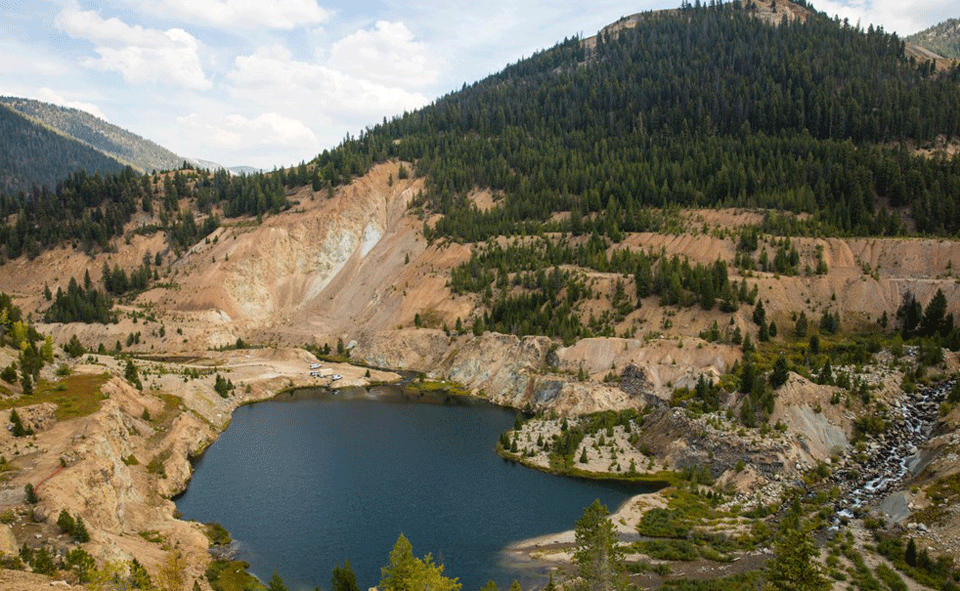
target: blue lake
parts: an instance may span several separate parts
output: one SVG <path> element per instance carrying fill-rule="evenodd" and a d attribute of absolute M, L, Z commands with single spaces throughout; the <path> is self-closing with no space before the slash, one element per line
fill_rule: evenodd
<path fill-rule="evenodd" d="M 645 490 L 635 485 L 599 482 L 548 475 L 502 460 L 494 451 L 499 434 L 513 425 L 516 412 L 468 399 L 438 396 L 427 402 L 391 386 L 337 393 L 301 392 L 236 409 L 229 427 L 198 461 L 188 490 L 175 501 L 184 518 L 223 524 L 242 548 L 238 558 L 250 562 L 251 572 L 266 582 L 276 569 L 291 590 L 328 588 L 334 564 L 349 558 L 362 590 L 375 585 L 401 531 L 411 542 L 417 557 L 429 553 L 445 566 L 445 575 L 459 578 L 464 591 L 477 591 L 489 579 L 505 590 L 515 577 L 526 587 L 543 583 L 543 574 L 507 561 L 501 551 L 510 542 L 572 528 L 586 506 L 598 498 L 613 511 L 632 495 Z"/>

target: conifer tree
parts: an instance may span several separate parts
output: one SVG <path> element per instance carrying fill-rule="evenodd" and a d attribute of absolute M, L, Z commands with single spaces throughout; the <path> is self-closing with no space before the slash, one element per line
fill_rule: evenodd
<path fill-rule="evenodd" d="M 913 538 L 910 538 L 906 547 L 904 558 L 907 565 L 911 567 L 917 567 L 917 549 L 915 541 Z"/>
<path fill-rule="evenodd" d="M 125 379 L 133 385 L 142 390 L 142 384 L 139 377 L 137 368 L 131 359 L 128 359 L 126 364 L 125 371 Z"/>
<path fill-rule="evenodd" d="M 332 574 L 331 583 L 331 591 L 359 591 L 355 574 L 350 565 L 349 560 L 345 560 L 344 566 L 340 567 L 339 562 L 335 567 Z"/>
<path fill-rule="evenodd" d="M 801 506 L 799 500 L 795 498 L 789 512 L 781 524 L 773 546 L 774 557 L 767 565 L 765 572 L 767 581 L 773 591 L 819 591 L 827 587 L 828 583 L 817 560 L 819 553 L 801 519 Z"/>
<path fill-rule="evenodd" d="M 776 389 L 785 384 L 789 376 L 789 371 L 787 362 L 785 357 L 781 353 L 776 360 L 769 380 L 772 387 Z"/>
<path fill-rule="evenodd" d="M 618 538 L 607 508 L 596 499 L 584 512 L 575 527 L 575 545 L 574 560 L 579 578 L 576 584 L 577 589 L 581 591 L 612 591 L 624 589 L 626 583 L 623 571 L 623 552 L 617 544 Z"/>
<path fill-rule="evenodd" d="M 75 522 L 72 516 L 64 509 L 62 509 L 57 520 L 57 524 L 62 533 L 69 534 L 73 534 L 75 527 Z"/>
<path fill-rule="evenodd" d="M 431 555 L 427 554 L 423 559 L 418 559 L 413 555 L 412 546 L 404 535 L 401 533 L 390 555 L 388 565 L 381 568 L 381 579 L 378 588 L 384 591 L 460 591 L 462 585 L 455 580 L 443 575 L 444 566 L 434 564 Z"/>
<path fill-rule="evenodd" d="M 73 534 L 74 539 L 79 543 L 87 543 L 90 539 L 90 535 L 81 516 L 76 517 L 76 522 Z"/>
<path fill-rule="evenodd" d="M 282 579 L 277 571 L 275 570 L 271 578 L 267 587 L 268 591 L 288 591 Z"/>

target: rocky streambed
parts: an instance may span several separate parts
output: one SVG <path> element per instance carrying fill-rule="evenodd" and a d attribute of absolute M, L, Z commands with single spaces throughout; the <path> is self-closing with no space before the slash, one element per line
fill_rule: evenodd
<path fill-rule="evenodd" d="M 885 420 L 890 422 L 889 426 L 869 443 L 866 451 L 849 456 L 841 466 L 833 471 L 832 480 L 840 489 L 841 493 L 834 506 L 839 517 L 851 517 L 860 509 L 882 498 L 893 490 L 909 475 L 917 473 L 925 463 L 921 448 L 930 438 L 938 419 L 940 406 L 953 386 L 954 379 L 933 386 L 923 387 L 912 393 L 906 393 L 888 409 Z"/>

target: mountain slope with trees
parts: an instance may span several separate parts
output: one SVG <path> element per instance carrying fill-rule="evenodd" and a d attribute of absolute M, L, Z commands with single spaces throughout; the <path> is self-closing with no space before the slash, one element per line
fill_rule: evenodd
<path fill-rule="evenodd" d="M 427 176 L 427 206 L 444 217 L 434 228 L 438 235 L 472 243 L 500 234 L 534 233 L 556 212 L 570 212 L 570 223 L 558 228 L 571 231 L 576 220 L 593 219 L 587 226 L 616 241 L 617 231 L 644 231 L 642 208 L 666 205 L 767 207 L 809 213 L 833 232 L 866 235 L 897 233 L 879 202 L 909 209 L 921 233 L 956 233 L 958 159 L 914 157 L 907 146 L 960 136 L 960 68 L 937 74 L 929 63 L 916 65 L 905 57 L 905 42 L 872 26 L 865 31 L 818 14 L 771 27 L 734 2 L 648 15 L 640 24 L 613 37 L 604 34 L 590 51 L 575 37 L 413 113 L 388 121 L 316 159 L 323 179 L 336 185 L 367 169 L 371 163 L 394 157 L 417 163 L 416 174 Z M 470 207 L 465 195 L 476 187 L 503 192 L 502 206 L 483 212 Z"/>
<path fill-rule="evenodd" d="M 83 143 L 109 156 L 142 172 L 177 169 L 183 164 L 184 158 L 153 142 L 105 121 L 87 112 L 34 100 L 14 97 L 0 97 L 0 102 L 12 109 Z M 68 173 L 62 173 L 59 178 L 65 177 Z"/>
<path fill-rule="evenodd" d="M 0 192 L 10 195 L 29 190 L 35 186 L 53 186 L 62 179 L 80 171 L 115 173 L 121 171 L 124 166 L 121 162 L 81 142 L 43 126 L 5 105 L 0 106 Z"/>
<path fill-rule="evenodd" d="M 907 37 L 907 41 L 925 48 L 947 58 L 960 59 L 960 18 L 952 18 Z"/>

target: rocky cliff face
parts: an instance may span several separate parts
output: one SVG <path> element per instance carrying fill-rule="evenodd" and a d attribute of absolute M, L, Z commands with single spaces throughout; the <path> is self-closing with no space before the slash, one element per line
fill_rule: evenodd
<path fill-rule="evenodd" d="M 443 331 L 431 329 L 406 329 L 361 335 L 351 354 L 373 365 L 420 371 L 436 378 L 456 381 L 495 403 L 531 411 L 573 414 L 641 407 L 649 396 L 668 398 L 674 386 L 693 385 L 701 374 L 720 375 L 739 358 L 739 353 L 727 347 L 715 346 L 696 339 L 643 341 L 636 339 L 586 339 L 571 347 L 557 347 L 549 338 L 486 333 L 481 336 L 448 336 Z M 608 383 L 601 380 L 608 374 L 616 378 Z M 622 377 L 625 371 L 632 377 L 625 382 Z M 586 379 L 580 380 L 581 368 Z"/>

